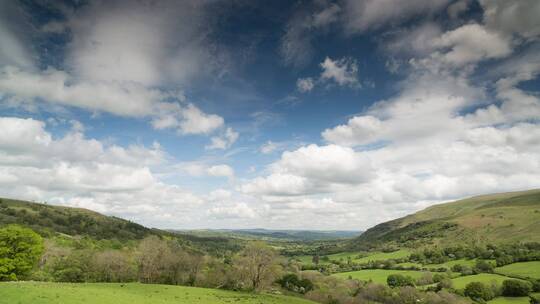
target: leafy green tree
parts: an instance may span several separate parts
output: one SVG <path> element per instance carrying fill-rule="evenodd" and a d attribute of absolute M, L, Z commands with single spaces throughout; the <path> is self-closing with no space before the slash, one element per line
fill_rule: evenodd
<path fill-rule="evenodd" d="M 491 300 L 494 296 L 492 289 L 484 284 L 480 282 L 472 282 L 468 284 L 467 284 L 464 291 L 464 294 L 474 300 L 483 300 L 487 301 Z"/>
<path fill-rule="evenodd" d="M 392 274 L 387 277 L 387 282 L 388 286 L 393 287 L 391 288 L 397 287 L 410 286 L 414 286 L 414 281 L 411 277 L 402 275 L 400 274 Z"/>
<path fill-rule="evenodd" d="M 34 266 L 38 261 L 44 249 L 43 240 L 40 235 L 34 232 L 33 230 L 16 225 L 9 225 L 0 229 L 0 280 L 16 280 L 28 275 Z"/>
<path fill-rule="evenodd" d="M 531 292 L 532 288 L 530 283 L 526 281 L 514 280 L 504 280 L 502 286 L 502 293 L 504 296 L 513 297 L 517 297 L 526 296 Z"/>

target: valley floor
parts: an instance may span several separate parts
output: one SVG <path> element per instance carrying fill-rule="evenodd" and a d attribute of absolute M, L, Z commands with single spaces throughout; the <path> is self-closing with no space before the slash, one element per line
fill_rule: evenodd
<path fill-rule="evenodd" d="M 220 304 L 225 303 L 248 304 L 313 304 L 314 302 L 299 298 L 277 295 L 245 293 L 212 289 L 165 285 L 130 283 L 125 284 L 115 283 L 55 283 L 33 282 L 6 282 L 0 284 L 0 304 L 73 304 L 77 303 L 98 304 L 138 304 L 142 303 L 165 304 L 173 303 L 206 304 Z"/>

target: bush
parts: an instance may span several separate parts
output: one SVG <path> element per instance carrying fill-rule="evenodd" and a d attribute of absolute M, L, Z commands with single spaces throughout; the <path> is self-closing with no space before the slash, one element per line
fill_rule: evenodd
<path fill-rule="evenodd" d="M 492 264 L 486 261 L 482 260 L 478 260 L 474 268 L 475 272 L 482 273 L 491 273 L 493 272 L 493 268 Z"/>
<path fill-rule="evenodd" d="M 502 286 L 502 294 L 505 296 L 512 297 L 516 297 L 527 296 L 531 291 L 532 290 L 531 285 L 529 282 L 517 280 L 504 280 Z"/>
<path fill-rule="evenodd" d="M 414 286 L 414 281 L 411 277 L 402 275 L 400 274 L 392 274 L 387 277 L 387 282 L 388 286 L 393 287 L 391 288 L 397 287 L 410 286 Z"/>
<path fill-rule="evenodd" d="M 28 275 L 34 266 L 38 261 L 44 249 L 42 237 L 33 231 L 33 230 L 16 225 L 10 225 L 0 229 L 0 280 L 16 280 Z"/>
<path fill-rule="evenodd" d="M 483 300 L 488 301 L 494 298 L 493 290 L 484 284 L 480 282 L 472 282 L 468 284 L 467 284 L 464 291 L 464 295 L 469 297 L 474 300 Z"/>

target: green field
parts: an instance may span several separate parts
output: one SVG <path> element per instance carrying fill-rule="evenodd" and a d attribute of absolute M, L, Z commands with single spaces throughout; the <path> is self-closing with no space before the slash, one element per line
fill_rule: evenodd
<path fill-rule="evenodd" d="M 511 264 L 496 268 L 494 272 L 509 276 L 523 278 L 533 278 L 540 279 L 540 261 L 533 261 L 531 262 L 524 262 Z"/>
<path fill-rule="evenodd" d="M 353 279 L 368 281 L 370 280 L 376 283 L 386 284 L 388 276 L 392 274 L 400 274 L 411 277 L 417 279 L 421 277 L 424 272 L 418 271 L 394 270 L 372 269 L 365 270 L 355 271 L 334 274 L 333 276 L 342 278 L 347 279 L 350 277 Z"/>
<path fill-rule="evenodd" d="M 454 279 L 452 279 L 454 287 L 454 288 L 459 289 L 464 289 L 467 284 L 471 282 L 480 282 L 484 283 L 489 284 L 494 280 L 497 284 L 501 285 L 504 280 L 512 279 L 503 275 L 483 273 L 482 274 L 466 276 L 459 277 Z"/>
<path fill-rule="evenodd" d="M 487 302 L 487 303 L 492 304 L 530 304 L 530 298 L 528 297 L 499 297 L 492 300 Z"/>
<path fill-rule="evenodd" d="M 363 253 L 359 252 L 343 252 L 335 254 L 327 255 L 329 261 L 324 262 L 321 258 L 319 264 L 327 264 L 331 261 L 341 261 L 346 262 L 350 256 L 352 262 L 360 264 L 367 263 L 371 261 L 376 261 L 383 260 L 404 258 L 408 257 L 411 253 L 411 251 L 404 249 L 402 249 L 397 251 L 385 253 L 386 252 L 373 252 L 362 258 L 357 257 Z M 295 257 L 297 259 L 304 264 L 312 264 L 312 256 L 304 255 Z"/>
<path fill-rule="evenodd" d="M 429 269 L 434 268 L 445 268 L 449 270 L 455 265 L 459 265 L 466 266 L 473 268 L 475 265 L 477 261 L 477 259 L 461 259 L 457 260 L 452 260 L 444 263 L 438 264 L 427 264 L 422 266 Z M 490 263 L 494 266 L 495 266 L 495 261 L 493 260 L 484 260 Z"/>
<path fill-rule="evenodd" d="M 235 303 L 240 304 L 309 304 L 313 302 L 299 298 L 276 295 L 260 294 L 253 294 L 211 289 L 176 286 L 132 283 L 127 284 L 99 283 L 49 283 L 27 282 L 13 282 L 9 283 L 0 283 L 0 304 L 69 304 L 73 303 L 104 304 L 137 304 L 142 303 L 163 304 L 174 303 L 207 304 Z"/>

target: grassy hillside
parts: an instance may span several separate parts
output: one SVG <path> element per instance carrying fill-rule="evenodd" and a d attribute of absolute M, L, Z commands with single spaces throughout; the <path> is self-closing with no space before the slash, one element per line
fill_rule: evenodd
<path fill-rule="evenodd" d="M 443 240 L 447 244 L 453 243 L 504 242 L 524 241 L 533 242 L 540 242 L 540 189 L 535 190 L 487 195 L 474 197 L 454 202 L 436 205 L 408 216 L 380 224 L 368 230 L 352 242 L 352 248 L 368 248 L 385 244 L 411 245 L 412 246 L 436 244 Z"/>
<path fill-rule="evenodd" d="M 60 236 L 65 237 L 84 237 L 94 240 L 111 240 L 122 243 L 141 240 L 145 237 L 152 235 L 169 238 L 176 238 L 187 246 L 210 253 L 213 253 L 224 250 L 236 251 L 241 249 L 241 241 L 225 237 L 209 236 L 182 235 L 162 230 L 148 228 L 133 222 L 112 216 L 107 216 L 87 209 L 57 206 L 11 199 L 0 198 L 0 227 L 9 224 L 17 224 L 26 226 L 46 237 Z"/>
<path fill-rule="evenodd" d="M 98 283 L 79 284 L 61 283 L 15 282 L 0 283 L 0 304 L 49 304 L 58 303 L 69 304 L 73 303 L 104 304 L 140 304 L 144 303 L 165 304 L 171 303 L 208 304 L 234 303 L 241 304 L 308 304 L 314 302 L 294 297 L 275 295 L 244 293 L 211 289 L 164 285 L 130 283 L 126 284 Z"/>

